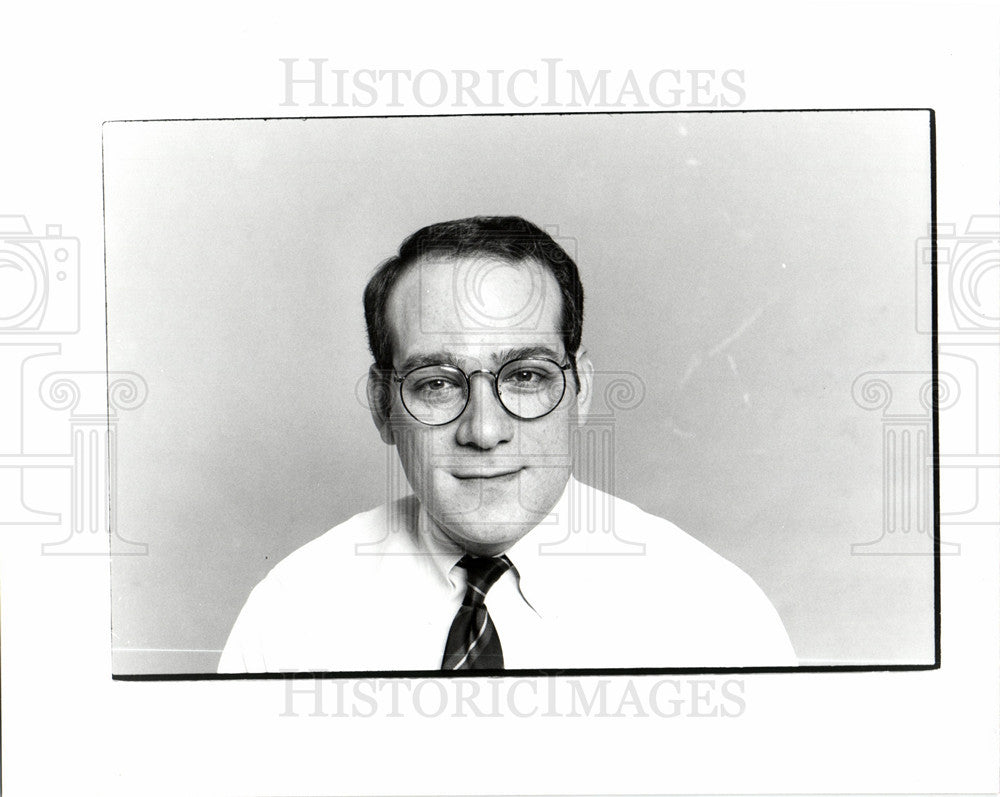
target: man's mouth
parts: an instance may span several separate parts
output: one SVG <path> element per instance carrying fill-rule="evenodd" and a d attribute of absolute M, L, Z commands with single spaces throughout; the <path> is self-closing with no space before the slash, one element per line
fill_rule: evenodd
<path fill-rule="evenodd" d="M 518 468 L 492 469 L 467 469 L 452 471 L 451 475 L 460 480 L 497 480 L 512 479 L 523 470 L 523 466 Z"/>

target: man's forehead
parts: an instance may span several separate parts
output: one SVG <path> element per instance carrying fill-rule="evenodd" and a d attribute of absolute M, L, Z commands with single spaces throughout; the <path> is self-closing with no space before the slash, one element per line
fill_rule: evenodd
<path fill-rule="evenodd" d="M 555 279 L 547 269 L 534 261 L 511 262 L 494 257 L 483 256 L 442 259 L 423 259 L 402 274 L 388 301 L 388 320 L 393 333 L 396 360 L 444 352 L 459 357 L 470 357 L 493 361 L 516 349 L 535 348 L 561 353 L 561 295 Z"/>

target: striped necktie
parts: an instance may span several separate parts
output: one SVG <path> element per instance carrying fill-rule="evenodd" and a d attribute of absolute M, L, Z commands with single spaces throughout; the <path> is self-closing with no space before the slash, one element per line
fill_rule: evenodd
<path fill-rule="evenodd" d="M 466 555 L 457 564 L 467 571 L 467 587 L 465 596 L 449 631 L 441 669 L 503 669 L 503 654 L 498 634 L 485 605 L 486 594 L 492 586 L 513 564 L 504 554 L 498 557 L 474 557 Z"/>

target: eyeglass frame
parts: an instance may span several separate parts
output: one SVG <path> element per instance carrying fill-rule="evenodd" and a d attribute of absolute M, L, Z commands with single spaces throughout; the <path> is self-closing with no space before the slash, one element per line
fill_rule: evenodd
<path fill-rule="evenodd" d="M 402 375 L 395 375 L 390 378 L 398 384 L 400 401 L 407 414 L 419 423 L 430 427 L 439 428 L 455 422 L 464 414 L 469 405 L 472 395 L 472 377 L 481 373 L 492 376 L 493 394 L 501 408 L 510 416 L 521 421 L 534 421 L 545 417 L 556 410 L 565 396 L 567 386 L 566 371 L 571 369 L 575 372 L 575 359 L 571 358 L 564 366 L 547 357 L 521 357 L 514 358 L 503 363 L 494 371 L 487 369 L 478 369 L 469 373 L 450 363 L 428 363 L 412 368 Z M 521 361 L 540 361 L 550 363 L 556 367 L 562 374 L 563 387 L 560 396 L 551 409 L 540 415 L 530 418 L 525 418 L 516 414 L 506 406 L 500 395 L 499 386 L 499 376 L 509 365 Z M 442 423 L 429 423 L 416 417 L 407 405 L 403 393 L 403 383 L 409 375 L 421 369 L 434 367 L 443 367 L 453 369 L 462 375 L 466 381 L 466 397 L 462 408 L 454 418 Z M 399 373 L 393 368 L 393 374 Z"/>

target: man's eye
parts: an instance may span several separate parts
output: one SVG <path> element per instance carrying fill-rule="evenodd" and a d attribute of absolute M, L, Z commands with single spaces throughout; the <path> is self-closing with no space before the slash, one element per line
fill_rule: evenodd
<path fill-rule="evenodd" d="M 415 386 L 416 390 L 424 392 L 441 392 L 447 390 L 454 389 L 458 387 L 453 381 L 441 378 L 426 379 Z"/>
<path fill-rule="evenodd" d="M 520 389 L 534 389 L 543 385 L 546 380 L 546 375 L 535 370 L 527 369 L 519 369 L 504 376 L 503 384 L 508 387 Z"/>

